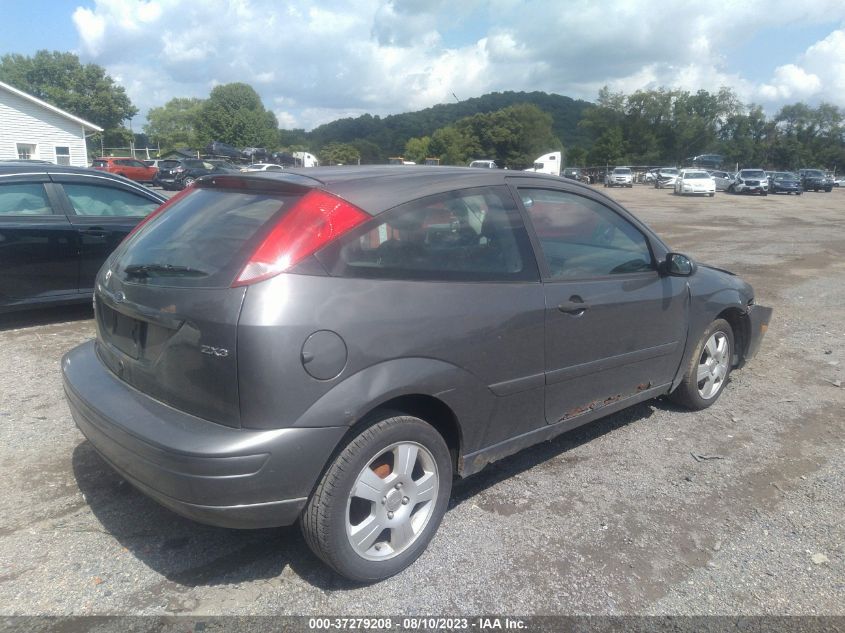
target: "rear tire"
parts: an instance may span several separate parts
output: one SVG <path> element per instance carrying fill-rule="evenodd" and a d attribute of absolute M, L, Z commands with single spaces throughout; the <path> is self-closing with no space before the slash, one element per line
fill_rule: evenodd
<path fill-rule="evenodd" d="M 452 481 L 452 460 L 444 439 L 433 427 L 416 417 L 390 413 L 376 419 L 345 446 L 326 471 L 300 517 L 300 526 L 306 541 L 314 553 L 338 573 L 355 582 L 374 582 L 393 576 L 411 565 L 422 553 L 434 535 L 448 506 Z"/>
<path fill-rule="evenodd" d="M 721 394 L 727 382 L 732 366 L 734 347 L 734 338 L 733 331 L 729 323 L 722 319 L 717 319 L 706 329 L 689 359 L 683 379 L 676 389 L 669 394 L 669 399 L 676 404 L 692 410 L 700 410 L 711 406 Z"/>

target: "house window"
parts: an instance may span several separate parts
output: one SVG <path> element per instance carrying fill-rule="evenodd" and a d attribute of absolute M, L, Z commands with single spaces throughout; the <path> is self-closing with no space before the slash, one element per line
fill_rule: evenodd
<path fill-rule="evenodd" d="M 18 158 L 22 160 L 27 160 L 35 158 L 37 148 L 35 144 L 21 143 L 17 143 Z"/>
<path fill-rule="evenodd" d="M 70 148 L 66 146 L 56 146 L 55 148 L 56 160 L 57 165 L 70 165 Z"/>

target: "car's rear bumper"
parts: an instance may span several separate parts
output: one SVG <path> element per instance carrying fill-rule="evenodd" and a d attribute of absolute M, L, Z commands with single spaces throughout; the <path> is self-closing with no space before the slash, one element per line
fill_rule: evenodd
<path fill-rule="evenodd" d="M 767 329 L 773 312 L 772 308 L 754 304 L 750 306 L 747 315 L 749 319 L 749 339 L 746 351 L 743 360 L 748 361 L 755 357 L 758 352 Z"/>
<path fill-rule="evenodd" d="M 207 524 L 238 528 L 256 528 L 288 525 L 296 520 L 332 452 L 346 431 L 346 427 L 292 428 L 259 431 L 225 427 L 176 410 L 132 388 L 109 371 L 97 357 L 94 342 L 88 342 L 67 353 L 62 361 L 65 392 L 75 422 L 84 435 L 112 467 L 143 492 L 165 506 L 182 515 Z"/>

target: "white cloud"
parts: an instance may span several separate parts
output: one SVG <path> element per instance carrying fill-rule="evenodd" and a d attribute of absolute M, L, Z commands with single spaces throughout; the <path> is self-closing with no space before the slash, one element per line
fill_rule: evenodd
<path fill-rule="evenodd" d="M 759 87 L 759 91 L 762 96 L 771 101 L 782 100 L 802 99 L 816 94 L 822 88 L 822 82 L 818 76 L 807 72 L 802 68 L 792 63 L 776 68 L 772 83 L 763 84 Z"/>
<path fill-rule="evenodd" d="M 84 59 L 102 64 L 114 76 L 119 76 L 142 114 L 176 96 L 206 97 L 211 86 L 236 81 L 250 82 L 285 127 L 310 127 L 338 118 L 367 112 L 380 115 L 413 110 L 452 100 L 453 93 L 464 99 L 495 90 L 541 90 L 592 100 L 602 85 L 627 92 L 661 86 L 713 90 L 728 84 L 745 100 L 757 100 L 774 107 L 791 99 L 826 99 L 845 108 L 845 31 L 835 31 L 796 59 L 777 68 L 748 69 L 724 52 L 767 26 L 845 22 L 845 9 L 840 0 L 815 0 L 810 6 L 789 0 L 751 0 L 726 3 L 722 10 L 685 3 L 572 0 L 566 3 L 526 2 L 519 0 L 467 0 L 458 4 L 440 0 L 302 0 L 286 3 L 257 0 L 206 0 L 194 4 L 173 0 L 94 0 L 94 8 L 78 8 L 73 15 Z"/>

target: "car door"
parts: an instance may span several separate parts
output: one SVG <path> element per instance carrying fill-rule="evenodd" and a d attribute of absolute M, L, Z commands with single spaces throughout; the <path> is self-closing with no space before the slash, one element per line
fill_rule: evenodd
<path fill-rule="evenodd" d="M 546 306 L 545 317 L 545 411 L 548 424 L 563 422 L 670 384 L 678 369 L 686 338 L 689 298 L 685 279 L 660 275 L 650 239 L 642 227 L 608 202 L 586 193 L 518 184 L 519 197 L 531 224 L 535 246 L 541 255 Z"/>
<path fill-rule="evenodd" d="M 11 304 L 77 292 L 78 235 L 45 185 L 50 182 L 46 174 L 0 176 L 0 304 Z"/>
<path fill-rule="evenodd" d="M 130 159 L 122 159 L 117 161 L 120 165 L 121 170 L 125 176 L 133 180 L 140 181 L 144 181 L 149 180 L 148 173 L 148 167 L 138 160 Z"/>
<path fill-rule="evenodd" d="M 164 199 L 154 195 L 110 179 L 78 175 L 60 177 L 54 176 L 57 197 L 60 198 L 79 239 L 79 258 L 77 288 L 81 291 L 92 289 L 96 273 L 110 254 L 138 222 L 158 207 Z"/>

